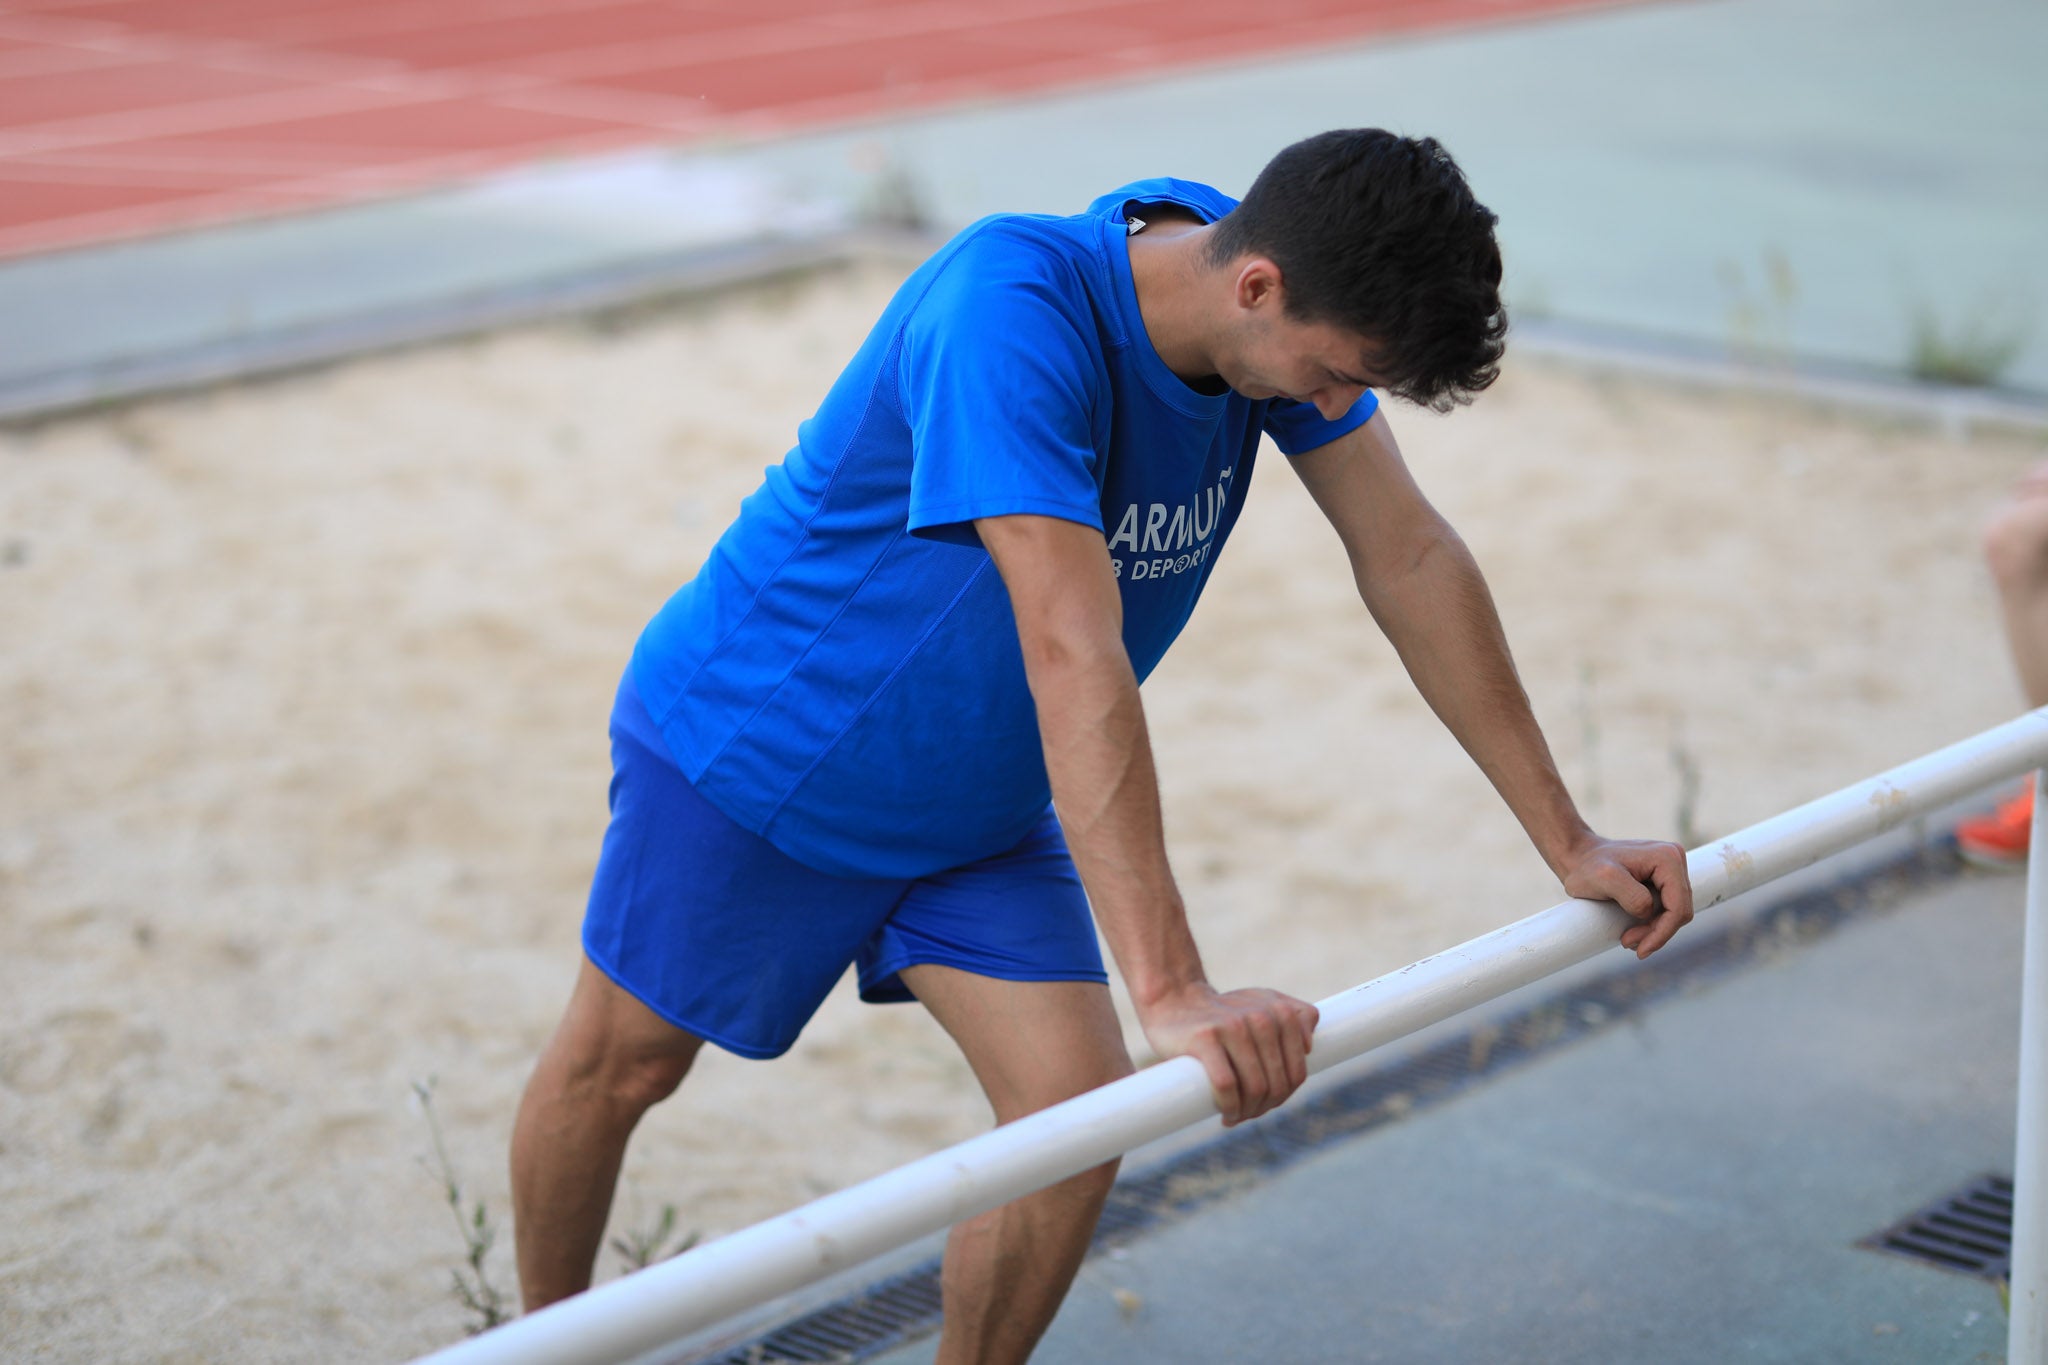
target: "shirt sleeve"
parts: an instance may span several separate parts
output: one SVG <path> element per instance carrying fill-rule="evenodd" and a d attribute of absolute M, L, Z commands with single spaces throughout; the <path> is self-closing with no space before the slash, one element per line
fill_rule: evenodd
<path fill-rule="evenodd" d="M 1029 244 L 991 233 L 965 245 L 906 320 L 899 358 L 899 392 L 913 443 L 907 530 L 926 538 L 979 545 L 971 522 L 980 517 L 1026 513 L 1055 517 L 1102 529 L 1097 471 L 1100 460 L 1092 436 L 1102 371 L 1064 293 Z"/>
<path fill-rule="evenodd" d="M 1313 404 L 1291 400 L 1274 400 L 1268 406 L 1264 421 L 1265 429 L 1285 455 L 1299 455 L 1327 444 L 1365 424 L 1379 407 L 1378 395 L 1366 389 L 1345 414 L 1334 422 L 1323 419 Z"/>

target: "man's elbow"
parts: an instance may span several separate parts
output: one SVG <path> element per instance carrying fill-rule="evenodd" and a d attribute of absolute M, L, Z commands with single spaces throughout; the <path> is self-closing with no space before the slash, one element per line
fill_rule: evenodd
<path fill-rule="evenodd" d="M 1020 630 L 1020 640 L 1027 677 L 1035 688 L 1046 682 L 1071 682 L 1089 678 L 1110 677 L 1130 672 L 1129 659 L 1119 635 L 1106 633 L 1083 622 L 1041 622 L 1036 628 Z"/>
<path fill-rule="evenodd" d="M 1441 581 L 1446 575 L 1460 577 L 1477 573 L 1477 563 L 1461 536 L 1449 523 L 1435 518 L 1430 525 L 1418 528 L 1395 544 L 1380 546 L 1374 552 L 1353 558 L 1353 570 L 1362 596 L 1372 605 L 1375 599 L 1398 594 L 1407 587 Z"/>

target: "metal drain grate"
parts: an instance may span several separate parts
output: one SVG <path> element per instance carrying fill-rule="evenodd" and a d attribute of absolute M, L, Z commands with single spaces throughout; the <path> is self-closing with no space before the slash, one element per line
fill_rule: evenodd
<path fill-rule="evenodd" d="M 1400 1120 L 1547 1053 L 1615 1025 L 1658 1001 L 1811 942 L 1860 917 L 1895 906 L 1917 888 L 1953 875 L 1959 864 L 1952 840 L 1943 840 L 1866 870 L 1840 883 L 1791 897 L 1764 913 L 1706 932 L 1696 929 L 1651 959 L 1593 979 L 1520 1011 L 1397 1060 L 1116 1182 L 1096 1230 L 1090 1256 L 1130 1242 L 1155 1228 L 1237 1193 L 1329 1144 Z M 939 1262 L 935 1258 L 715 1356 L 688 1358 L 702 1365 L 774 1365 L 864 1361 L 937 1330 L 939 1319 Z M 2005 1184 L 2005 1226 L 2009 1228 L 2011 1187 Z"/>
<path fill-rule="evenodd" d="M 1861 1247 L 1913 1258 L 1941 1268 L 1996 1281 L 2005 1281 L 2009 1276 L 2014 1185 L 2010 1178 L 1985 1174 L 1969 1186 L 1856 1243 Z"/>
<path fill-rule="evenodd" d="M 706 1365 L 812 1365 L 863 1360 L 928 1334 L 936 1327 L 940 1312 L 939 1262 L 935 1259 L 786 1324 L 749 1343 L 725 1352 Z"/>

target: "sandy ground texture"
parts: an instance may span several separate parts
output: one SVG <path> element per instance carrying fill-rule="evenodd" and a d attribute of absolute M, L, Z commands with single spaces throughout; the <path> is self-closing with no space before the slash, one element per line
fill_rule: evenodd
<path fill-rule="evenodd" d="M 898 277 L 875 266 L 597 322 L 562 323 L 0 433 L 0 1341 L 9 1359 L 89 1361 L 395 1360 L 458 1338 L 469 1316 L 448 1291 L 461 1251 L 412 1086 L 432 1078 L 453 1165 L 501 1233 L 488 1272 L 511 1285 L 504 1146 L 516 1098 L 572 980 L 582 899 L 605 817 L 606 712 L 635 631 L 694 564 L 856 345 Z M 1561 766 L 1598 826 L 1634 836 L 1724 832 L 2009 717 L 2019 709 L 1976 547 L 1981 516 L 2042 443 L 1993 435 L 1970 441 L 1758 399 L 1716 397 L 1523 363 L 1468 412 L 1394 414 L 1412 465 L 1485 564 Z M 1215 977 L 1320 997 L 1552 903 L 1559 893 L 1499 802 L 1417 699 L 1351 592 L 1336 543 L 1274 455 L 1205 605 L 1148 692 L 1174 852 Z M 635 1139 L 615 1229 L 648 1228 L 669 1202 L 711 1237 L 981 1130 L 986 1109 L 945 1039 L 914 1007 L 864 1008 L 841 991 L 781 1063 L 712 1056 Z"/>

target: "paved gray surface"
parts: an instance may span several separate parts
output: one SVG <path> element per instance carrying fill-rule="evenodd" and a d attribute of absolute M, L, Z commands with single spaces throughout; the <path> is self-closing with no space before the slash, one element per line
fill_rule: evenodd
<path fill-rule="evenodd" d="M 1196 72 L 1085 93 L 791 141 L 761 151 L 755 162 L 813 182 L 853 187 L 856 168 L 880 156 L 908 169 L 937 221 L 951 225 L 997 210 L 1068 211 L 1109 185 L 1166 171 L 1241 189 L 1279 145 L 1327 127 L 1373 125 L 1442 138 L 1466 167 L 1482 199 L 1501 214 L 1509 300 L 1519 312 L 1768 356 L 1790 354 L 1897 370 L 1908 356 L 1914 313 L 1926 306 L 1952 337 L 1963 326 L 2032 328 L 2008 381 L 2048 394 L 2048 260 L 2038 248 L 2048 232 L 2048 7 L 2025 0 L 1719 0 L 1713 3 L 1656 3 L 1454 34 L 1346 46 L 1309 59 Z"/>
<path fill-rule="evenodd" d="M 1460 33 L 1337 46 L 1320 55 L 1156 76 L 1118 87 L 995 103 L 718 151 L 652 152 L 540 169 L 400 201 L 0 264 L 0 412 L 32 404 L 36 392 L 77 395 L 79 378 L 168 373 L 164 362 L 207 347 L 253 358 L 267 337 L 365 336 L 364 316 L 397 313 L 414 334 L 422 312 L 473 320 L 493 300 L 561 290 L 563 280 L 631 273 L 698 252 L 809 231 L 859 212 L 900 180 L 942 230 L 995 210 L 1072 211 L 1104 188 L 1141 174 L 1178 173 L 1239 190 L 1279 145 L 1324 127 L 1376 124 L 1443 137 L 1502 216 L 1510 298 L 1520 314 L 1777 362 L 1789 357 L 1897 370 L 1908 359 L 1916 316 L 1928 316 L 1953 341 L 1969 333 L 2025 335 L 2006 382 L 2048 395 L 2048 107 L 2048 8 L 2028 0 L 1697 0 L 1649 4 Z"/>
<path fill-rule="evenodd" d="M 1581 1365 L 1721 1365 L 1729 1361 L 1958 1363 L 2002 1360 L 2006 1320 L 1990 1284 L 1852 1245 L 1985 1172 L 2011 1173 L 2022 901 L 2020 878 L 1966 876 L 1777 959 L 1650 1010 L 1638 1023 L 1565 1048 L 1450 1102 L 1317 1155 L 1265 1183 L 1089 1264 L 1036 1358 L 1049 1362 L 1547 1362 Z M 931 1360 L 931 1341 L 878 1358 L 894 1365 Z"/>

